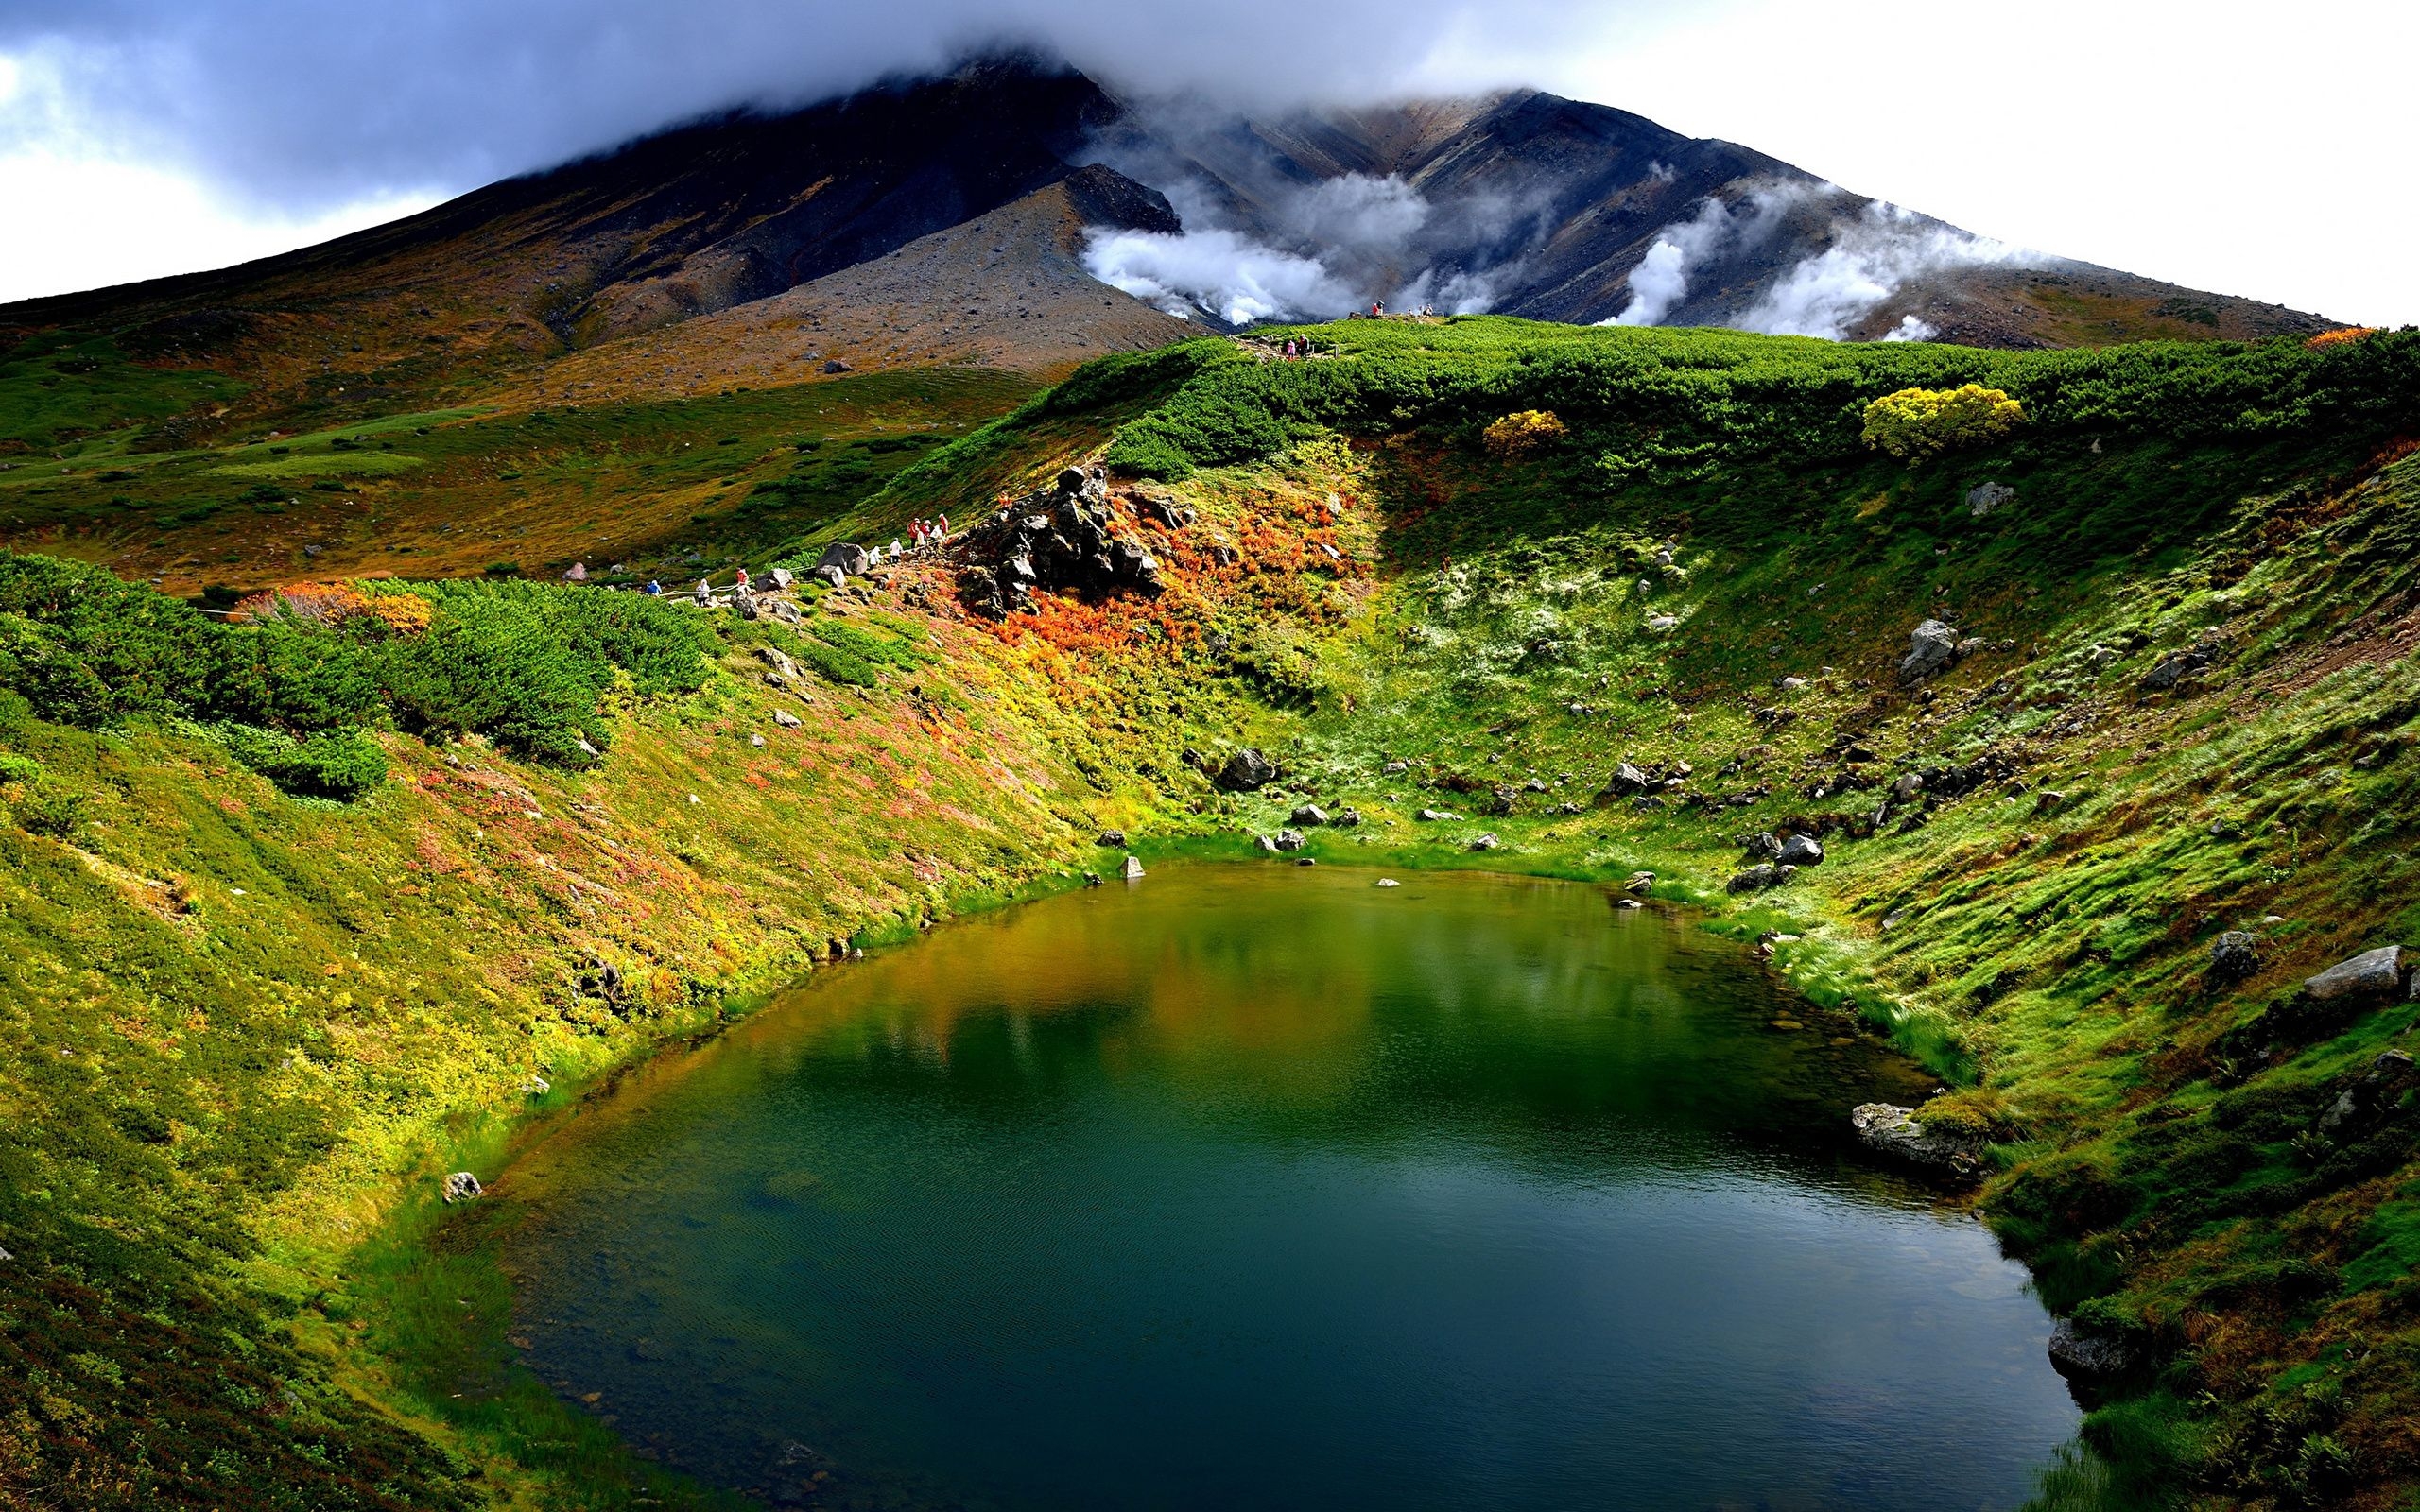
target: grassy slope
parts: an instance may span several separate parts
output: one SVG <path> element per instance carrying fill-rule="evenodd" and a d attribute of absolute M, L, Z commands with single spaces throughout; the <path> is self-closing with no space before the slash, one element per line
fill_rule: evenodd
<path fill-rule="evenodd" d="M 965 369 L 895 372 L 684 400 L 534 409 L 458 408 L 398 413 L 327 429 L 184 449 L 148 450 L 140 419 L 186 402 L 196 384 L 225 380 L 134 366 L 104 343 L 85 343 L 58 357 L 46 337 L 0 361 L 0 423 L 43 440 L 43 450 L 1 457 L 0 543 L 105 563 L 126 577 L 158 576 L 164 592 L 189 594 L 211 583 L 247 590 L 303 578 L 361 575 L 464 576 L 502 565 L 547 576 L 582 558 L 594 573 L 616 562 L 666 579 L 762 559 L 769 545 L 838 520 L 904 466 L 1026 399 L 1033 384 L 1020 374 Z M 94 370 L 59 373 L 89 351 Z"/>
<path fill-rule="evenodd" d="M 475 1223 L 437 1226 L 426 1193 L 449 1160 L 493 1161 L 534 1069 L 562 1085 L 714 1018 L 843 931 L 897 931 L 1075 861 L 1090 826 L 1117 824 L 1201 852 L 1240 854 L 1303 797 L 1359 804 L 1370 824 L 1313 834 L 1315 855 L 1618 876 L 1643 863 L 1727 932 L 1797 934 L 1774 952 L 1832 1033 L 1888 1030 L 1977 1090 L 1957 1100 L 2003 1139 L 1986 1211 L 2036 1263 L 2048 1297 L 2157 1342 L 2162 1372 L 2093 1423 L 2118 1469 L 2225 1503 L 2385 1505 L 2414 1476 L 2410 1128 L 2349 1156 L 2297 1136 L 2408 1007 L 2216 1063 L 2211 1041 L 2298 976 L 2372 940 L 2410 939 L 2409 541 L 2420 463 L 2378 464 L 2412 413 L 2406 351 L 1994 354 L 1653 333 L 1583 333 L 1485 321 L 1329 328 L 1326 361 L 1265 369 L 1219 344 L 1111 363 L 903 474 L 856 518 L 965 507 L 1105 439 L 1173 468 L 1202 521 L 1176 534 L 1143 525 L 1173 583 L 1157 603 L 1051 604 L 995 630 L 959 622 L 930 576 L 911 572 L 883 596 L 939 657 L 864 694 L 829 686 L 783 731 L 735 627 L 722 677 L 696 696 L 629 711 L 604 765 L 577 777 L 390 737 L 400 781 L 354 809 L 285 798 L 170 726 L 93 734 L 20 719 L 0 740 L 95 796 L 72 841 L 0 829 L 4 998 L 23 1012 L 6 1063 L 10 1391 L 0 1402 L 0 1496 L 21 1504 L 442 1504 L 453 1496 L 593 1506 L 675 1496 L 512 1366 Z M 1738 833 L 1876 798 L 1806 799 L 1841 731 L 1876 749 L 1875 777 L 1997 750 L 2024 782 L 1904 813 L 1778 894 L 1724 900 Z M 1910 469 L 1856 445 L 1856 405 L 1904 381 L 2003 381 L 2038 417 L 2013 444 Z M 1694 788 L 1772 795 L 1714 815 L 1589 805 L 1612 761 L 1689 759 Z M 1912 696 L 1890 676 L 1910 624 L 1933 612 L 2000 644 Z M 1286 757 L 1284 792 L 1218 796 L 1183 757 L 1251 741 Z M 1536 403 L 1574 424 L 1564 447 L 1509 463 L 1476 444 L 1485 420 Z M 2206 937 L 2273 912 L 2261 977 L 2222 993 L 2200 982 Z M 2151 660 L 2215 626 L 2226 654 L 2169 694 L 2136 692 Z M 578 988 L 589 952 L 643 984 L 637 1010 L 617 1014 Z M 1963 493 L 1982 476 L 2015 482 L 2019 503 L 1977 520 Z M 1543 784 L 1480 819 L 1490 787 Z M 1424 804 L 1475 816 L 1425 826 Z"/>

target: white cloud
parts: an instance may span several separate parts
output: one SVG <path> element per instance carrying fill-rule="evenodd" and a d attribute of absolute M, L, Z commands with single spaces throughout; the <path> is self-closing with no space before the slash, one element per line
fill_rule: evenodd
<path fill-rule="evenodd" d="M 1341 316 L 1358 303 L 1358 294 L 1318 261 L 1267 247 L 1231 231 L 1212 229 L 1174 234 L 1135 232 L 1096 231 L 1089 237 L 1083 262 L 1093 277 L 1173 314 L 1208 313 L 1232 325 L 1263 320 L 1326 318 Z"/>
<path fill-rule="evenodd" d="M 2034 253 L 1925 221 L 1898 207 L 1873 200 L 1856 219 L 1835 222 L 1832 245 L 1799 261 L 1751 307 L 1731 322 L 1743 329 L 1779 335 L 1801 335 L 1841 339 L 1911 280 L 1945 269 L 1980 266 L 2035 266 L 2047 260 Z"/>

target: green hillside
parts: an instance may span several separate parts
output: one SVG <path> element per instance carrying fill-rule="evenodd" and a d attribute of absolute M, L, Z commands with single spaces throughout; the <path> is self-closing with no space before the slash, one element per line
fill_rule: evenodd
<path fill-rule="evenodd" d="M 75 562 L 0 556 L 1 1127 L 0 1506 L 581 1506 L 714 1503 L 655 1474 L 514 1364 L 481 1216 L 436 1202 L 443 1172 L 494 1173 L 517 1127 L 648 1047 L 706 1029 L 832 954 L 1098 868 L 1102 827 L 1158 850 L 1249 858 L 1307 801 L 1363 822 L 1304 828 L 1310 857 L 1631 879 L 1767 956 L 1810 1001 L 1791 1034 L 1893 1036 L 1948 1089 L 1916 1116 L 1977 1155 L 1981 1209 L 2061 1312 L 2124 1359 L 2046 1505 L 2397 1508 L 2420 1489 L 2420 1138 L 2407 993 L 2316 998 L 2302 980 L 2370 946 L 2420 946 L 2420 693 L 2407 658 L 2420 632 L 2420 334 L 2017 353 L 1471 319 L 1313 327 L 1306 361 L 1220 339 L 1106 360 L 843 497 L 803 452 L 792 553 L 945 508 L 962 522 L 1075 459 L 1107 460 L 1116 529 L 1150 547 L 1167 586 L 1156 598 L 1042 596 L 997 624 L 961 607 L 977 563 L 921 561 L 810 598 L 798 627 L 563 586 L 361 582 L 221 623 Z M 1820 838 L 1824 858 L 1773 885 L 1735 891 L 1764 836 Z M 1274 784 L 1226 793 L 1208 775 L 1247 745 L 1280 764 Z M 1900 670 L 1925 621 L 1951 627 L 1921 678 Z M 2014 402 L 1902 400 L 1974 384 Z"/>

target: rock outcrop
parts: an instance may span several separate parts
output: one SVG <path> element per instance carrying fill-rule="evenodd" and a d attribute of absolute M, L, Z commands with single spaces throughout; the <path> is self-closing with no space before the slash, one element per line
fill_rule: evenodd
<path fill-rule="evenodd" d="M 996 618 L 1030 606 L 1030 594 L 1037 590 L 1097 599 L 1118 592 L 1155 596 L 1165 589 L 1159 562 L 1148 549 L 1118 531 L 1103 469 L 1070 468 L 1062 472 L 1054 483 L 1016 499 L 993 520 L 965 533 L 954 547 L 960 559 L 959 593 L 971 609 Z"/>
<path fill-rule="evenodd" d="M 1964 1134 L 1928 1126 L 1914 1117 L 1912 1109 L 1890 1104 L 1871 1103 L 1858 1106 L 1851 1113 L 1852 1125 L 1862 1143 L 1872 1150 L 1935 1174 L 1969 1180 L 1979 1174 L 1981 1151 L 1975 1142 Z"/>

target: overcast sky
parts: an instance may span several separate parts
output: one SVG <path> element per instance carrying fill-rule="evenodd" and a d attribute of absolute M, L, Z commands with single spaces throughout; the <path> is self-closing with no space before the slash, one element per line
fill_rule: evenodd
<path fill-rule="evenodd" d="M 0 0 L 0 301 L 215 266 L 312 243 L 718 106 L 821 98 L 890 70 L 927 68 L 984 41 L 1031 37 L 1123 88 L 1200 91 L 1247 103 L 1458 91 L 1521 82 L 1635 111 L 1687 133 L 1739 141 L 1845 185 L 2038 249 L 2372 324 L 2420 323 L 2420 200 L 2410 180 L 2420 134 L 2420 94 L 2403 77 L 2420 51 L 2420 0 L 2303 0 L 2292 7 L 2218 0 L 2036 0 L 2020 7 L 1889 0 L 1206 0 L 1179 7 L 1122 0 Z"/>

